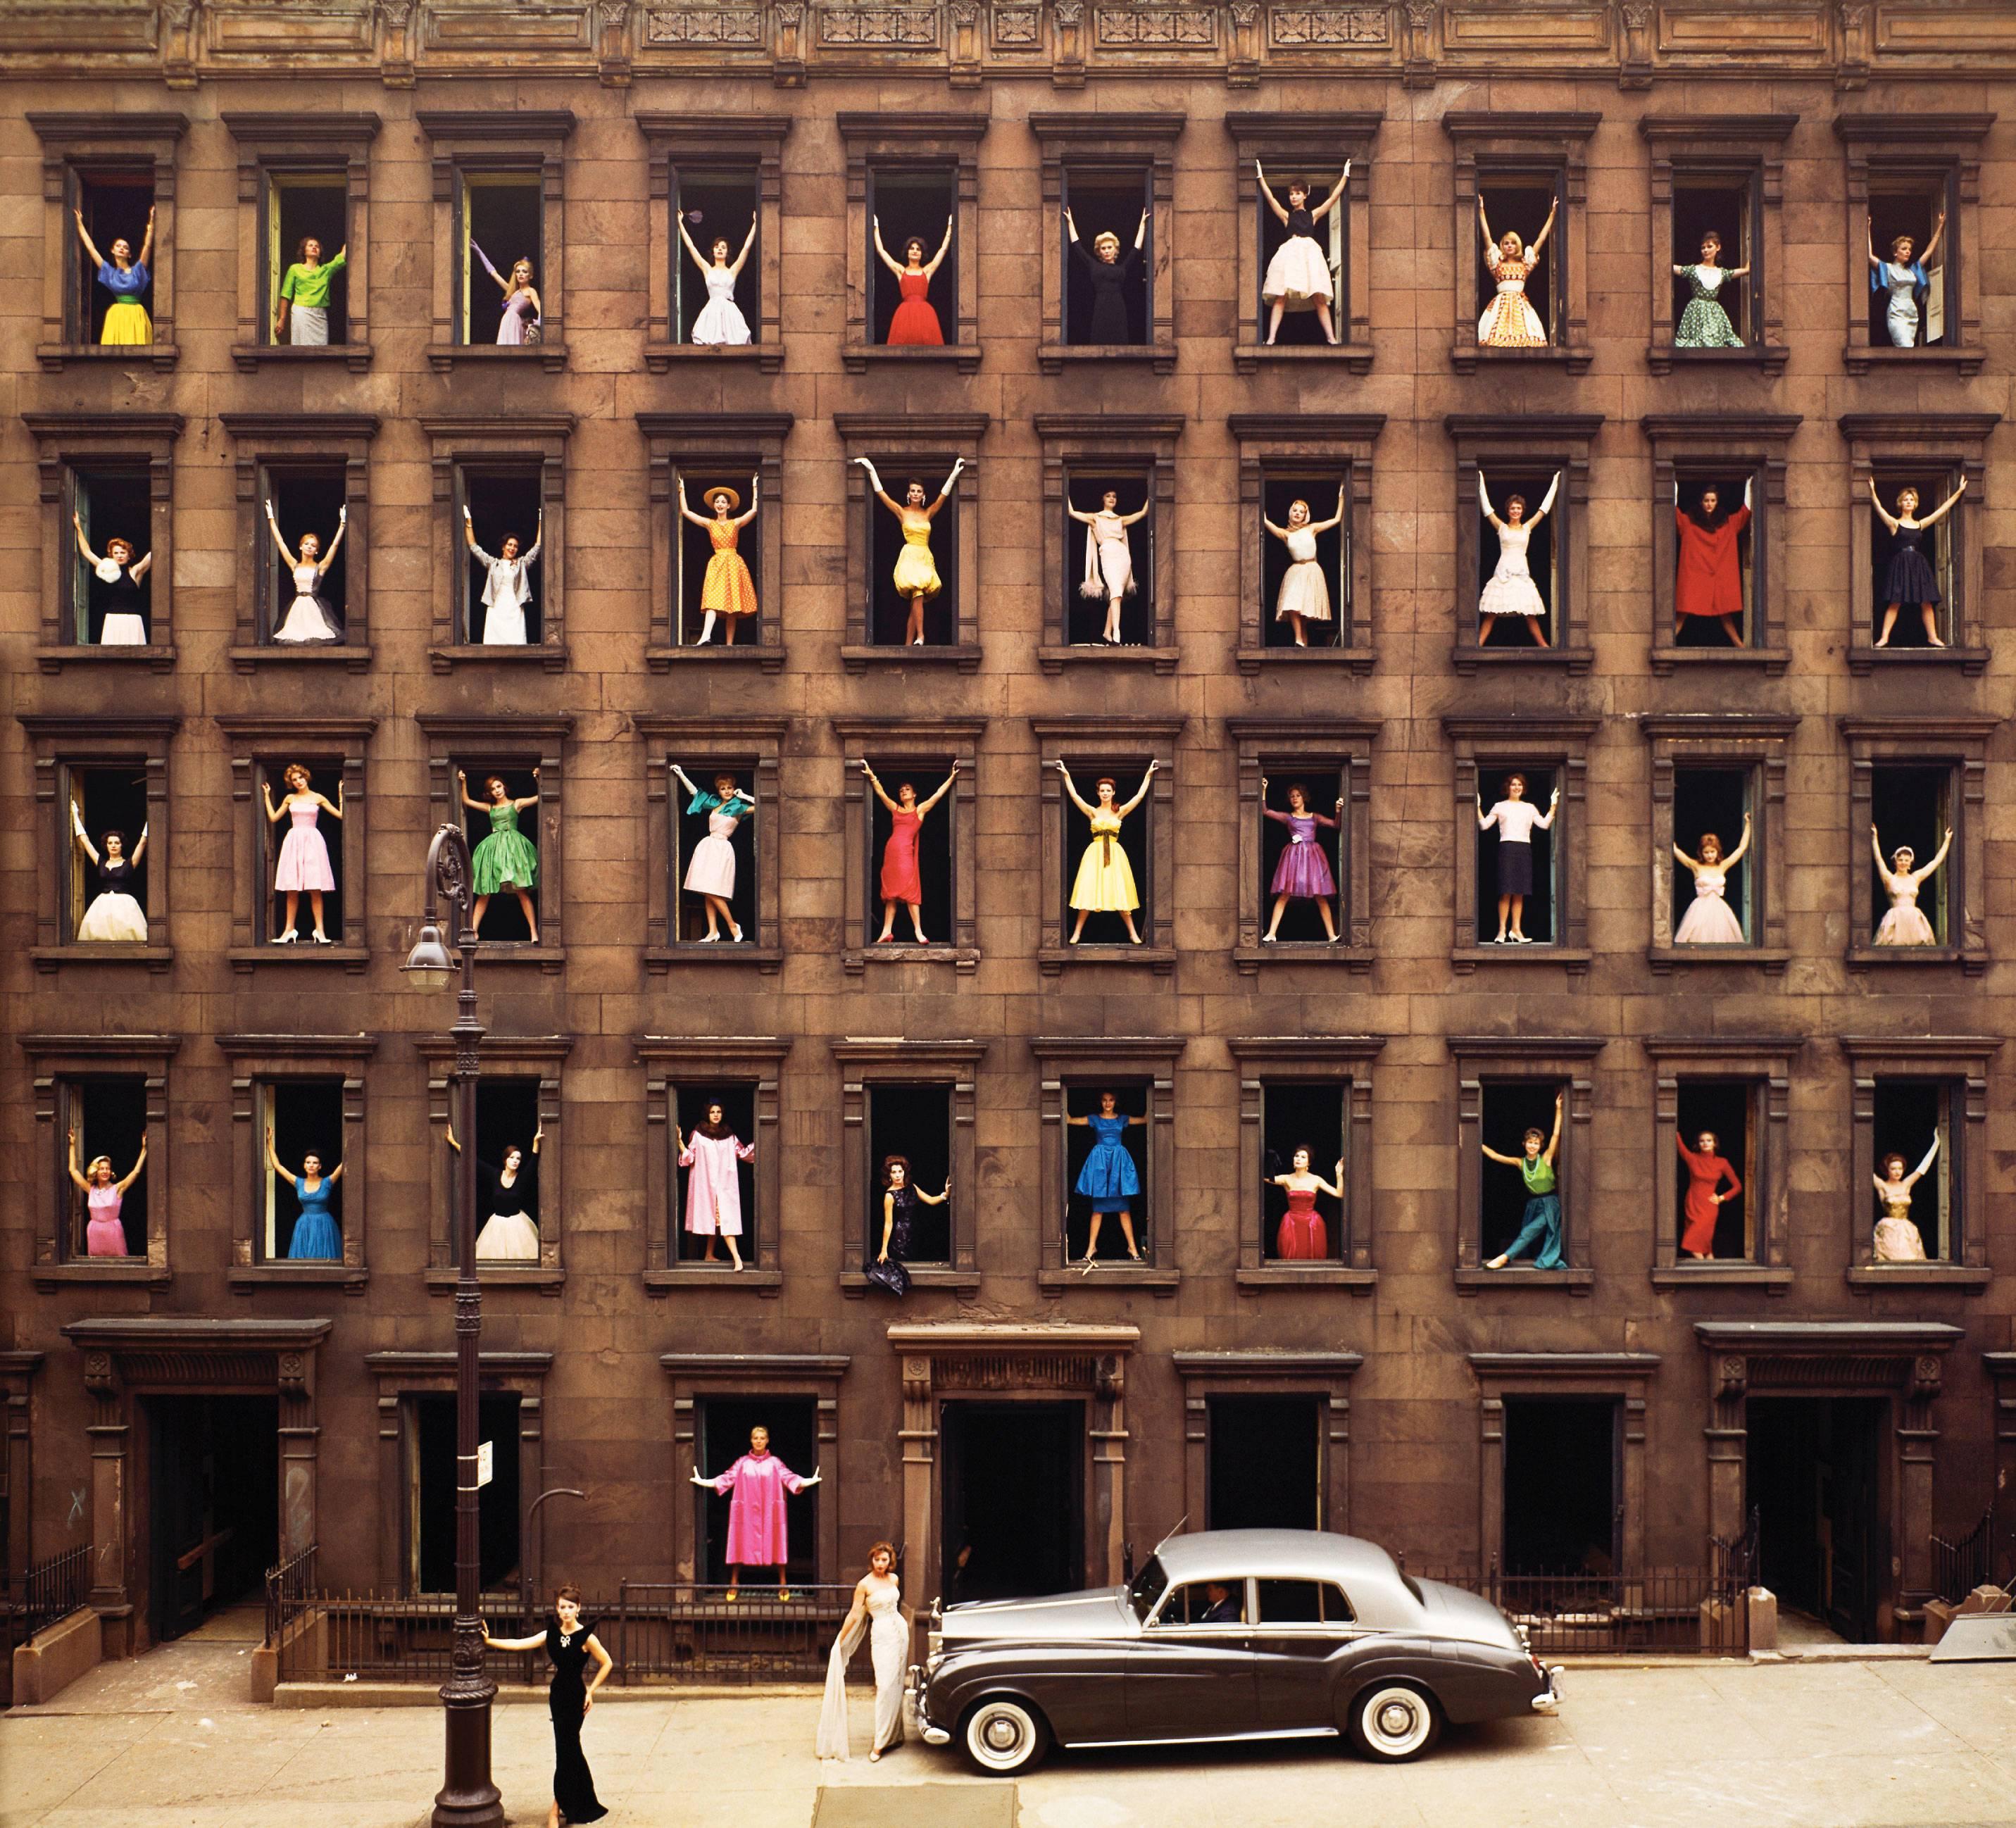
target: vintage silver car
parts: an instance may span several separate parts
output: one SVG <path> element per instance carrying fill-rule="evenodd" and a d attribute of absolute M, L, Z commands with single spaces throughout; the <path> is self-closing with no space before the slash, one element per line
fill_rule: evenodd
<path fill-rule="evenodd" d="M 1105 1746 L 1344 1736 L 1363 1754 L 1384 1762 L 1414 1759 L 1434 1746 L 1442 1725 L 1554 1712 L 1561 1695 L 1560 1672 L 1532 1656 L 1521 1631 L 1485 1600 L 1444 1584 L 1408 1577 L 1384 1549 L 1364 1540 L 1318 1531 L 1235 1530 L 1179 1536 L 1167 1541 L 1126 1586 L 933 1610 L 926 1662 L 909 1671 L 909 1692 L 920 1732 L 934 1746 L 956 1740 L 980 1772 L 1007 1776 L 1030 1769 L 1050 1746 Z"/>

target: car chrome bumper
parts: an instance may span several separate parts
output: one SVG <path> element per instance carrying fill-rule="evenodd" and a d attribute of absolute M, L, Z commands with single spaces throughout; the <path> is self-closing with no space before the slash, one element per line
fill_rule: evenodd
<path fill-rule="evenodd" d="M 1545 1691 L 1532 1697 L 1529 1706 L 1535 1713 L 1551 1716 L 1558 1711 L 1561 1697 L 1561 1666 L 1554 1665 L 1546 1668 L 1547 1686 Z"/>
<path fill-rule="evenodd" d="M 926 1672 L 921 1666 L 912 1664 L 906 1671 L 905 1689 L 907 1712 L 918 1734 L 929 1746 L 939 1747 L 949 1743 L 952 1735 L 947 1730 L 931 1722 L 925 1712 Z"/>

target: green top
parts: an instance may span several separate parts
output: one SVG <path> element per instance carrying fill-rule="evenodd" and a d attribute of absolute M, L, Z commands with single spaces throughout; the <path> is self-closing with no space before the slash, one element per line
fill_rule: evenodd
<path fill-rule="evenodd" d="M 347 265 L 347 250 L 342 250 L 332 259 L 311 268 L 298 262 L 287 267 L 281 289 L 281 297 L 304 308 L 326 308 L 333 275 Z"/>
<path fill-rule="evenodd" d="M 1528 1195 L 1538 1196 L 1552 1193 L 1557 1189 L 1557 1181 L 1554 1164 L 1543 1155 L 1530 1159 L 1522 1158 L 1519 1165 Z"/>

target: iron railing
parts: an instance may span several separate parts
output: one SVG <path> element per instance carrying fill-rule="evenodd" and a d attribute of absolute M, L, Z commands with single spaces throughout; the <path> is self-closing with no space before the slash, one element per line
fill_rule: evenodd
<path fill-rule="evenodd" d="M 0 1643 L 10 1659 L 13 1650 L 84 1605 L 90 1585 L 92 1545 L 86 1542 L 49 1558 L 6 1579 L 4 1606 L 0 1606 Z"/>
<path fill-rule="evenodd" d="M 1957 1539 L 1949 1539 L 1935 1533 L 1931 1537 L 1934 1596 L 1950 1604 L 1960 1604 L 1975 1589 L 1983 1585 L 1998 1585 L 1993 1574 L 1995 1509 L 1992 1502 L 1971 1530 Z"/>

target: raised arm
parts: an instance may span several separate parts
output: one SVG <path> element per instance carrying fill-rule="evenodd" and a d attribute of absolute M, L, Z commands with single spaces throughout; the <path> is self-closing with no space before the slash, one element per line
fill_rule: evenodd
<path fill-rule="evenodd" d="M 326 796 L 319 793 L 311 793 L 311 797 L 317 807 L 340 822 L 344 817 L 342 805 L 342 786 L 339 779 L 337 791 L 337 799 L 333 803 Z"/>
<path fill-rule="evenodd" d="M 1133 796 L 1118 808 L 1124 817 L 1138 807 L 1147 794 L 1159 765 L 1157 761 L 1151 759 L 1145 772 L 1140 786 Z"/>
<path fill-rule="evenodd" d="M 747 511 L 733 521 L 738 529 L 747 525 L 756 517 L 759 506 L 760 475 L 752 475 L 750 496 L 750 505 Z"/>
<path fill-rule="evenodd" d="M 872 491 L 876 498 L 891 513 L 900 516 L 902 510 L 887 493 L 880 480 L 879 476 L 871 460 L 863 455 L 852 460 L 865 469 L 869 477 Z"/>
<path fill-rule="evenodd" d="M 77 209 L 73 212 L 79 238 L 93 268 L 101 267 L 106 263 L 85 226 L 81 209 Z"/>
<path fill-rule="evenodd" d="M 1320 221 L 1334 207 L 1344 193 L 1348 185 L 1352 167 L 1351 161 L 1347 159 L 1340 178 L 1331 192 L 1321 205 L 1312 211 L 1312 219 Z"/>
<path fill-rule="evenodd" d="M 530 794 L 513 799 L 512 804 L 516 810 L 523 811 L 538 804 L 540 795 L 539 783 L 539 769 L 535 767 L 532 772 L 535 785 L 534 791 Z"/>
<path fill-rule="evenodd" d="M 679 765 L 674 763 L 671 765 L 672 773 L 686 793 L 690 797 L 697 795 L 699 791 Z"/>
<path fill-rule="evenodd" d="M 1278 221 L 1285 224 L 1287 219 L 1287 211 L 1274 194 L 1265 176 L 1262 162 L 1256 157 L 1255 163 L 1256 175 L 1262 198 Z"/>
<path fill-rule="evenodd" d="M 1066 205 L 1064 212 L 1068 239 L 1072 245 L 1076 246 L 1080 241 L 1070 206 Z"/>
<path fill-rule="evenodd" d="M 949 216 L 945 233 L 938 249 L 923 269 L 927 276 L 934 275 L 949 252 L 954 232 L 954 218 Z"/>
<path fill-rule="evenodd" d="M 953 491 L 964 466 L 963 458 L 956 459 L 938 496 L 926 510 L 927 516 L 934 519 L 941 508 Z"/>
<path fill-rule="evenodd" d="M 1543 1153 L 1543 1158 L 1550 1164 L 1556 1159 L 1560 1140 L 1564 1109 L 1564 1093 L 1557 1091 L 1555 1103 L 1553 1123 L 1550 1139 Z"/>
<path fill-rule="evenodd" d="M 1147 515 L 1150 504 L 1150 499 L 1144 498 L 1143 506 L 1132 513 L 1120 516 L 1120 524 L 1124 527 L 1137 524 Z"/>
<path fill-rule="evenodd" d="M 1930 862 L 1911 872 L 1909 880 L 1914 883 L 1921 883 L 1936 873 L 1940 867 L 1949 851 L 1953 837 L 1953 831 L 1949 827 L 1942 837 L 1937 851 Z"/>
<path fill-rule="evenodd" d="M 265 1141 L 265 1160 L 272 1171 L 293 1187 L 299 1187 L 297 1176 L 286 1169 L 278 1158 L 275 1144 L 274 1126 L 269 1123 L 266 1127 Z"/>
<path fill-rule="evenodd" d="M 677 480 L 676 495 L 678 511 L 682 519 L 695 525 L 704 527 L 708 524 L 708 517 L 691 510 L 687 500 L 683 477 Z"/>
<path fill-rule="evenodd" d="M 73 524 L 77 550 L 86 563 L 95 567 L 100 562 L 99 556 L 91 549 L 81 524 L 81 513 L 73 512 Z"/>
<path fill-rule="evenodd" d="M 708 264 L 704 258 L 686 228 L 682 212 L 675 212 L 674 219 L 679 238 L 686 250 L 696 266 L 704 273 Z"/>
<path fill-rule="evenodd" d="M 1488 1145 L 1479 1143 L 1481 1152 L 1485 1157 L 1499 1164 L 1516 1168 L 1521 1166 L 1520 1157 L 1506 1155 L 1493 1150 Z"/>
<path fill-rule="evenodd" d="M 542 549 L 543 540 L 543 507 L 538 509 L 535 516 L 535 538 L 530 548 L 523 552 L 518 562 L 521 565 L 528 566 L 537 560 Z"/>
<path fill-rule="evenodd" d="M 1966 491 L 1967 481 L 1964 474 L 1958 485 L 1950 495 L 1928 516 L 1924 517 L 1919 523 L 1921 527 L 1928 527 L 1936 523 L 1947 515 Z"/>
<path fill-rule="evenodd" d="M 1701 866 L 1698 860 L 1690 856 L 1676 843 L 1672 847 L 1672 853 L 1676 860 L 1691 873 L 1697 872 Z"/>
<path fill-rule="evenodd" d="M 1078 510 L 1071 501 L 1067 495 L 1066 499 L 1067 515 L 1074 520 L 1087 524 L 1092 524 L 1096 517 L 1094 512 Z"/>
<path fill-rule="evenodd" d="M 72 1182 L 81 1190 L 88 1191 L 88 1184 L 81 1171 L 78 1164 L 78 1147 L 77 1131 L 73 1127 L 68 1132 L 67 1173 Z"/>
<path fill-rule="evenodd" d="M 952 786 L 957 778 L 959 770 L 959 764 L 954 761 L 950 772 L 941 786 L 921 804 L 918 810 L 920 817 L 929 813 L 945 797 Z"/>
<path fill-rule="evenodd" d="M 338 527 L 327 551 L 318 564 L 318 576 L 325 575 L 332 564 L 342 543 L 347 528 L 347 507 L 346 503 L 340 506 Z"/>
<path fill-rule="evenodd" d="M 144 858 L 147 847 L 149 826 L 144 822 L 142 829 L 131 855 L 131 860 L 136 869 Z"/>
<path fill-rule="evenodd" d="M 1557 198 L 1550 206 L 1547 216 L 1541 230 L 1531 246 L 1531 254 L 1535 260 L 1539 256 L 1550 236 L 1556 219 L 1558 207 Z"/>
<path fill-rule="evenodd" d="M 1753 833 L 1751 815 L 1746 812 L 1744 815 L 1742 834 L 1737 846 L 1724 859 L 1723 866 L 1726 870 L 1731 869 L 1745 856 L 1751 845 Z"/>
<path fill-rule="evenodd" d="M 861 763 L 862 772 L 869 782 L 873 791 L 882 806 L 893 815 L 901 810 L 885 790 L 869 763 L 864 758 Z"/>
<path fill-rule="evenodd" d="M 283 558 L 283 563 L 290 565 L 294 562 L 294 554 L 289 550 L 284 538 L 279 532 L 272 503 L 269 498 L 265 502 L 266 519 L 275 543 Z"/>
<path fill-rule="evenodd" d="M 1480 191 L 1478 198 L 1478 224 L 1483 246 L 1485 264 L 1488 268 L 1495 264 L 1496 242 L 1489 226 L 1484 197 Z"/>
<path fill-rule="evenodd" d="M 1886 528 L 1893 534 L 1898 530 L 1899 523 L 1884 506 L 1879 497 L 1873 476 L 1869 480 L 1869 491 L 1874 511 Z"/>
<path fill-rule="evenodd" d="M 1496 804 L 1488 813 L 1485 808 L 1480 792 L 1477 799 L 1478 828 L 1480 831 L 1489 829 L 1498 820 Z"/>
<path fill-rule="evenodd" d="M 952 1176 L 948 1173 L 945 1184 L 940 1193 L 935 1195 L 930 1194 L 920 1188 L 913 1187 L 917 1198 L 923 1204 L 934 1206 L 942 1205 L 949 1200 L 952 1182 Z"/>
<path fill-rule="evenodd" d="M 1502 524 L 1495 513 L 1489 501 L 1487 483 L 1481 469 L 1478 474 L 1478 493 L 1481 509 L 1486 518 L 1491 521 L 1494 527 L 1502 527 Z"/>
<path fill-rule="evenodd" d="M 156 211 L 150 204 L 142 240 L 136 264 L 145 267 L 151 259 L 155 228 Z M 1929 244 L 1927 251 L 1928 257 L 1931 250 Z M 1935 232 L 1934 239 L 1935 243 L 1938 236 Z M 1944 225 L 1942 217 L 1941 227 Z"/>
<path fill-rule="evenodd" d="M 499 274 L 472 235 L 468 239 L 468 245 L 475 254 L 484 269 L 508 297 L 510 291 L 510 283 L 504 275 Z"/>
<path fill-rule="evenodd" d="M 1930 267 L 1941 242 L 1946 220 L 1946 213 L 1942 210 L 1931 236 L 1919 258 L 1919 264 Z"/>
<path fill-rule="evenodd" d="M 1149 213 L 1144 209 L 1140 216 L 1133 243 L 1133 250 L 1138 253 L 1143 246 L 1149 221 Z"/>
<path fill-rule="evenodd" d="M 100 862 L 99 854 L 91 841 L 82 821 L 81 810 L 74 801 L 71 806 L 73 829 L 75 839 L 95 868 Z"/>
<path fill-rule="evenodd" d="M 1551 478 L 1549 488 L 1539 508 L 1532 518 L 1531 524 L 1537 525 L 1550 512 L 1557 496 L 1561 473 L 1557 470 Z"/>
<path fill-rule="evenodd" d="M 1083 800 L 1077 790 L 1066 762 L 1060 757 L 1056 761 L 1055 765 L 1063 779 L 1065 790 L 1074 805 L 1089 819 L 1096 809 Z"/>
<path fill-rule="evenodd" d="M 132 1168 L 125 1176 L 115 1183 L 116 1190 L 123 1196 L 138 1178 L 145 1167 L 147 1153 L 146 1136 L 143 1131 L 138 1154 Z"/>
<path fill-rule="evenodd" d="M 277 823 L 281 818 L 285 815 L 286 796 L 283 796 L 282 801 L 277 807 L 272 799 L 270 782 L 262 779 L 261 786 L 265 812 L 270 823 Z"/>
<path fill-rule="evenodd" d="M 1873 218 L 1865 217 L 1868 264 L 1872 270 L 1880 271 L 1882 263 L 1874 250 L 1873 235 Z"/>
<path fill-rule="evenodd" d="M 1871 849 L 1876 869 L 1880 880 L 1888 890 L 1893 880 L 1882 852 L 1878 828 L 1873 823 L 1870 828 Z"/>
<path fill-rule="evenodd" d="M 1935 1132 L 1926 1153 L 1905 1182 L 1907 1186 L 1913 1186 L 1929 1168 L 1938 1154 L 1939 1146 L 1939 1134 Z"/>
<path fill-rule="evenodd" d="M 475 801 L 468 794 L 465 771 L 457 769 L 455 777 L 461 803 L 465 808 L 480 811 L 486 810 L 484 804 Z"/>
<path fill-rule="evenodd" d="M 880 234 L 879 214 L 871 215 L 871 236 L 873 246 L 878 257 L 890 272 L 900 278 L 905 269 L 891 257 L 883 243 Z"/>
<path fill-rule="evenodd" d="M 1345 513 L 1345 486 L 1340 483 L 1337 494 L 1336 509 L 1332 517 L 1324 521 L 1312 523 L 1306 530 L 1312 534 L 1319 534 L 1335 529 L 1341 524 Z M 1483 480 L 1480 473 L 1480 484 Z"/>
<path fill-rule="evenodd" d="M 743 268 L 757 236 L 758 222 L 758 216 L 752 214 L 751 224 L 744 241 L 729 269 L 732 273 L 738 277 Z"/>
<path fill-rule="evenodd" d="M 1553 825 L 1560 800 L 1560 790 L 1557 786 L 1551 793 L 1547 812 L 1535 818 L 1535 823 L 1539 829 L 1551 829 Z"/>

